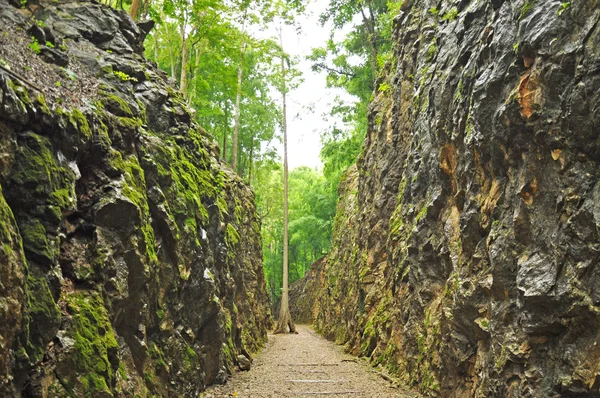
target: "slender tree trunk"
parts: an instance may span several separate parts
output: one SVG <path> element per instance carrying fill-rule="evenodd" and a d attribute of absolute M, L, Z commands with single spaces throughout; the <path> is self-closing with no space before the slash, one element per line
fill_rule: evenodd
<path fill-rule="evenodd" d="M 378 67 L 377 60 L 377 33 L 375 29 L 375 17 L 370 2 L 369 5 L 369 16 L 367 17 L 363 8 L 361 8 L 361 12 L 363 20 L 367 28 L 368 39 L 371 55 L 371 60 L 373 71 L 374 76 L 373 77 L 377 76 Z"/>
<path fill-rule="evenodd" d="M 154 61 L 158 64 L 159 61 L 158 60 L 159 55 L 158 46 L 159 42 L 158 41 L 158 30 L 153 33 L 154 41 Z"/>
<path fill-rule="evenodd" d="M 237 173 L 237 155 L 238 151 L 239 139 L 239 127 L 240 109 L 240 105 L 242 89 L 243 65 L 244 44 L 243 38 L 240 47 L 240 57 L 238 67 L 238 72 L 237 89 L 235 109 L 234 124 L 233 140 L 232 155 L 232 169 Z"/>
<path fill-rule="evenodd" d="M 142 20 L 146 20 L 147 16 L 148 16 L 150 0 L 145 0 L 144 3 L 143 11 L 141 17 Z"/>
<path fill-rule="evenodd" d="M 254 144 L 254 136 L 252 136 L 250 142 L 249 162 L 248 173 L 248 182 L 251 186 L 252 184 L 253 162 Z"/>
<path fill-rule="evenodd" d="M 225 123 L 223 131 L 223 137 L 222 154 L 222 158 L 226 163 L 227 161 L 226 155 L 227 147 L 227 131 L 229 126 L 228 123 L 229 109 L 227 103 L 225 105 Z"/>
<path fill-rule="evenodd" d="M 130 10 L 130 15 L 132 19 L 132 20 L 136 21 L 140 3 L 140 0 L 133 0 L 132 3 Z"/>
<path fill-rule="evenodd" d="M 185 99 L 186 95 L 187 75 L 188 51 L 186 40 L 186 33 L 185 31 L 186 25 L 184 21 L 180 26 L 180 30 L 182 47 L 181 49 L 182 55 L 181 67 L 180 84 L 180 89 Z"/>
<path fill-rule="evenodd" d="M 286 77 L 285 60 L 282 53 L 281 60 L 281 69 L 283 86 L 282 93 L 282 114 L 283 136 L 284 158 L 284 220 L 283 263 L 283 288 L 278 323 L 274 333 L 285 333 L 289 331 L 291 333 L 297 333 L 291 315 L 289 308 L 289 290 L 288 281 L 289 277 L 288 260 L 289 255 L 288 232 L 288 159 L 287 145 L 286 94 Z M 280 24 L 279 38 L 281 48 L 283 49 L 282 29 Z"/>
<path fill-rule="evenodd" d="M 173 44 L 170 38 L 169 32 L 167 23 L 166 25 L 165 23 L 165 31 L 168 44 L 171 70 L 171 77 L 176 80 L 175 65 L 175 59 L 173 51 Z M 164 20 L 164 16 L 163 14 L 163 18 Z"/>
<path fill-rule="evenodd" d="M 191 104 L 194 99 L 196 93 L 197 73 L 197 68 L 199 57 L 199 47 L 195 47 L 195 53 L 194 58 L 192 63 L 193 67 L 192 70 L 191 83 L 188 98 L 188 103 Z"/>

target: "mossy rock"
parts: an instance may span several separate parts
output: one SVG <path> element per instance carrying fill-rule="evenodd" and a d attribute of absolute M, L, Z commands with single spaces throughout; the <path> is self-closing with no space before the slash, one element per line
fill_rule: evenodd
<path fill-rule="evenodd" d="M 27 279 L 26 288 L 27 304 L 26 315 L 27 323 L 24 329 L 22 337 L 30 363 L 36 363 L 43 359 L 46 345 L 54 336 L 60 324 L 62 316 L 51 293 L 45 277 L 29 275 Z"/>
<path fill-rule="evenodd" d="M 118 346 L 112 326 L 106 310 L 104 301 L 98 292 L 78 291 L 67 295 L 64 299 L 72 321 L 71 326 L 67 331 L 68 336 L 74 341 L 73 349 L 70 353 L 69 360 L 73 371 L 66 376 L 68 385 L 82 392 L 85 397 L 97 396 L 101 394 L 105 396 L 112 396 L 109 385 L 112 385 L 119 367 Z"/>
<path fill-rule="evenodd" d="M 111 113 L 116 116 L 122 117 L 126 117 L 130 118 L 134 116 L 130 106 L 128 105 L 126 101 L 119 97 L 113 94 L 106 94 L 99 102 L 100 107 Z"/>
<path fill-rule="evenodd" d="M 92 138 L 92 132 L 86 117 L 79 109 L 75 108 L 71 112 L 68 116 L 68 120 L 75 130 L 79 132 L 84 139 L 84 142 L 89 142 Z"/>
<path fill-rule="evenodd" d="M 53 154 L 52 146 L 48 138 L 33 133 L 29 133 L 19 138 L 19 147 L 15 157 L 15 161 L 10 176 L 10 188 L 22 186 L 28 193 L 24 198 L 30 197 L 30 200 L 39 202 L 41 198 L 49 198 L 49 203 L 63 208 L 71 208 L 75 201 L 74 186 L 75 176 L 71 168 L 61 166 Z M 32 191 L 36 195 L 31 195 Z"/>
<path fill-rule="evenodd" d="M 37 219 L 33 218 L 20 223 L 20 230 L 23 241 L 23 245 L 27 252 L 37 260 L 45 264 L 53 264 L 59 253 L 59 245 L 50 238 L 48 237 L 46 227 Z"/>

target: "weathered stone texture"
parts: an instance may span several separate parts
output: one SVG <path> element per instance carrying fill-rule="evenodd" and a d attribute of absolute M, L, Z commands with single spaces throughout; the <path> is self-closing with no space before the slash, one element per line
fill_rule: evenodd
<path fill-rule="evenodd" d="M 377 91 L 369 113 L 369 129 L 357 166 L 357 194 L 349 189 L 339 211 L 332 251 L 321 268 L 309 276 L 319 299 L 314 307 L 316 328 L 377 364 L 381 363 L 407 383 L 427 394 L 445 396 L 522 396 L 539 397 L 598 396 L 600 384 L 599 204 L 600 196 L 600 2 L 592 0 L 570 1 L 404 1 L 401 13 L 394 20 L 394 55 L 377 87 L 387 87 Z"/>
<path fill-rule="evenodd" d="M 139 396 L 197 396 L 208 384 L 225 381 L 236 363 L 238 354 L 253 352 L 264 343 L 271 318 L 263 273 L 259 220 L 250 188 L 218 160 L 218 151 L 206 132 L 194 122 L 184 99 L 169 86 L 165 75 L 140 55 L 143 35 L 124 11 L 116 11 L 94 2 L 57 2 L 20 10 L 0 0 L 0 23 L 13 35 L 28 35 L 30 11 L 45 22 L 45 33 L 63 45 L 61 51 L 87 88 L 85 106 L 74 106 L 67 90 L 43 87 L 65 97 L 51 103 L 13 76 L 0 70 L 0 375 L 0 397 L 92 396 L 96 397 Z M 47 63 L 47 74 L 55 73 L 59 66 Z"/>

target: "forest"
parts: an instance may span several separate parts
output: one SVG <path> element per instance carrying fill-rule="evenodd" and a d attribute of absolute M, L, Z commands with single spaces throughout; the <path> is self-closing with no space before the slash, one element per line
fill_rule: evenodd
<path fill-rule="evenodd" d="M 277 36 L 284 25 L 301 30 L 296 20 L 306 11 L 306 5 L 299 1 L 227 1 L 207 0 L 181 1 L 147 1 L 124 4 L 135 20 L 143 21 L 150 18 L 157 23 L 145 41 L 145 55 L 170 75 L 185 97 L 197 120 L 220 145 L 221 157 L 253 187 L 262 221 L 264 264 L 270 294 L 274 302 L 279 298 L 282 274 L 283 210 L 283 168 L 280 148 L 282 137 L 282 94 L 293 100 L 295 88 L 303 83 L 302 71 L 297 68 L 299 59 L 286 51 L 286 41 L 293 43 L 293 37 L 281 38 Z M 322 168 L 301 167 L 290 172 L 289 205 L 290 283 L 301 278 L 312 263 L 328 252 L 337 200 L 337 186 L 343 171 L 354 163 L 367 129 L 366 110 L 373 91 L 375 80 L 385 66 L 391 50 L 391 23 L 402 2 L 377 0 L 373 1 L 331 1 L 318 18 L 318 23 L 331 25 L 331 37 L 315 44 L 309 58 L 314 72 L 319 72 L 325 85 L 346 90 L 349 99 L 335 98 L 330 109 L 320 110 L 340 121 L 320 131 Z M 334 32 L 342 28 L 349 33 L 334 41 Z M 286 70 L 282 76 L 281 62 L 285 62 Z M 379 90 L 388 90 L 384 84 Z"/>
<path fill-rule="evenodd" d="M 304 395 L 359 397 L 597 397 L 600 393 L 600 80 L 600 0 L 569 2 L 553 0 L 334 0 L 305 2 L 298 0 L 0 0 L 0 317 L 0 397 L 282 397 Z"/>

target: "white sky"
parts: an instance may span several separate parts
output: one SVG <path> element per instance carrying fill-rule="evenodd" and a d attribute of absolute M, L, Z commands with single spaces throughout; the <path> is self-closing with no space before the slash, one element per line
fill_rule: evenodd
<path fill-rule="evenodd" d="M 285 51 L 293 56 L 297 56 L 300 61 L 298 68 L 303 74 L 304 82 L 296 89 L 290 92 L 287 97 L 288 107 L 288 163 L 290 170 L 300 166 L 307 166 L 313 168 L 322 166 L 319 155 L 321 146 L 320 133 L 325 130 L 336 121 L 327 114 L 337 95 L 348 100 L 352 98 L 342 89 L 326 89 L 326 77 L 324 73 L 319 73 L 311 71 L 311 62 L 305 59 L 312 52 L 312 48 L 324 46 L 331 32 L 331 25 L 326 25 L 322 28 L 318 17 L 330 2 L 323 0 L 310 1 L 305 14 L 297 18 L 297 26 L 302 27 L 298 33 L 294 26 L 284 26 L 283 42 Z M 269 36 L 276 36 L 275 29 L 266 31 Z M 283 150 L 282 145 L 279 151 L 283 158 Z M 340 31 L 335 37 L 346 33 Z"/>

